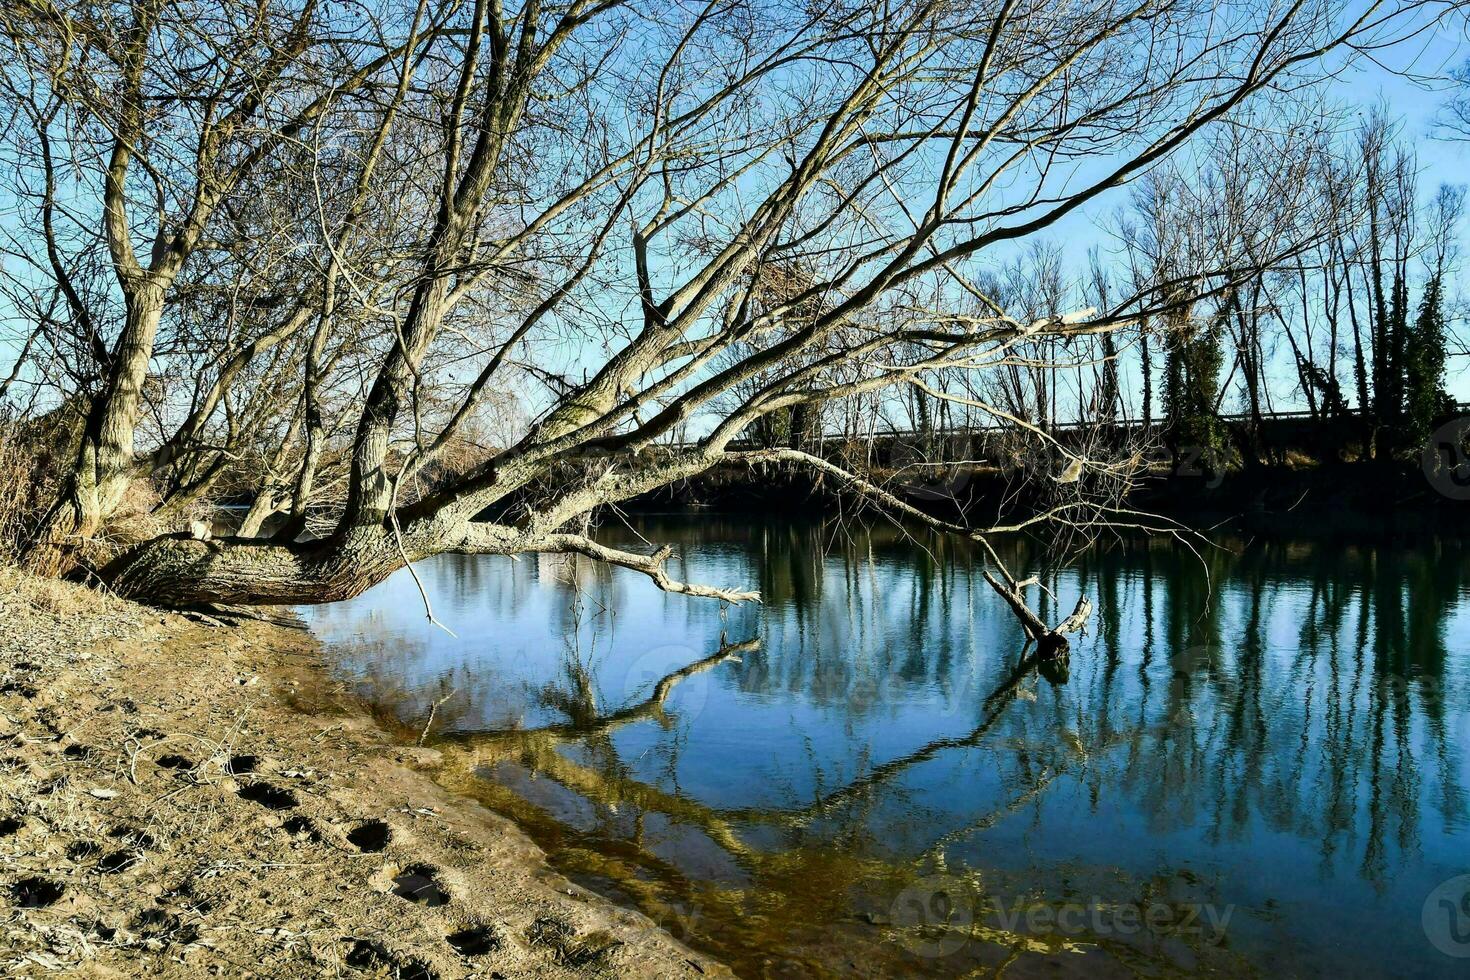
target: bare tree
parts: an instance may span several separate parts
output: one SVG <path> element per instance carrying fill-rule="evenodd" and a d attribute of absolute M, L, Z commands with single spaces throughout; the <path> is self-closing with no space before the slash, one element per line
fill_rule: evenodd
<path fill-rule="evenodd" d="M 36 537 L 33 560 L 60 567 L 112 516 L 129 481 L 171 466 L 199 472 L 253 438 L 237 415 L 273 417 L 267 482 L 290 487 L 291 533 L 273 539 L 160 537 L 130 547 L 97 571 L 118 590 L 162 601 L 319 602 L 354 595 L 404 564 L 437 552 L 575 552 L 644 572 L 668 590 L 741 601 L 754 593 L 672 580 L 666 554 L 614 551 L 576 530 L 593 511 L 723 464 L 777 460 L 814 469 L 891 510 L 983 541 L 999 529 L 937 522 L 867 478 L 797 446 L 743 447 L 738 438 L 765 419 L 847 401 L 874 408 L 910 389 L 1034 436 L 1058 453 L 1064 483 L 1110 478 L 1114 468 L 1066 451 L 1045 430 L 1056 414 L 1056 371 L 1075 372 L 1070 346 L 1236 287 L 1251 274 L 1234 259 L 1139 283 L 1096 310 L 1054 308 L 1066 290 L 1035 289 L 1029 307 L 992 296 L 989 274 L 1049 229 L 1266 102 L 1292 101 L 1361 48 L 1389 44 L 1440 9 L 1429 1 L 1343 7 L 1327 0 L 1108 0 L 1064 7 L 1038 1 L 756 4 L 735 0 L 645 6 L 623 0 L 404 3 L 328 10 L 315 1 L 26 3 L 1 13 L 7 100 L 22 106 L 30 133 L 61 133 L 50 151 L 12 151 L 32 183 L 27 235 L 60 256 L 39 264 L 62 298 L 71 359 L 90 358 L 85 432 L 64 492 Z M 519 438 L 459 473 L 434 469 L 486 406 L 516 387 L 533 418 Z M 346 486 L 330 533 L 294 541 L 333 436 L 323 411 L 332 390 L 348 408 L 350 438 L 338 439 Z M 1032 411 L 1010 412 L 938 379 L 1024 368 Z M 1081 500 L 1043 509 L 1030 522 L 1132 520 Z M 44 188 L 58 158 L 71 172 L 67 236 L 47 229 L 60 206 Z M 995 583 L 1036 638 L 1058 635 L 1026 610 L 1020 581 L 1003 569 Z M 268 385 L 272 398 L 253 402 L 245 388 Z M 150 447 L 138 442 L 151 411 Z"/>

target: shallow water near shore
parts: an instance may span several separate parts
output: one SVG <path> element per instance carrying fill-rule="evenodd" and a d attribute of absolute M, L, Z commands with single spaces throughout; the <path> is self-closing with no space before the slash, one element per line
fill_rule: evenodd
<path fill-rule="evenodd" d="M 1470 550 L 1449 541 L 1406 548 L 1226 540 L 1195 555 L 1168 538 L 1117 540 L 1044 577 L 1043 618 L 1059 620 L 1085 591 L 1098 608 L 1063 670 L 1024 660 L 1019 626 L 981 578 L 980 556 L 965 543 L 894 529 L 706 515 L 639 518 L 598 533 L 609 544 L 672 543 L 675 578 L 762 591 L 763 603 L 738 607 L 662 593 L 643 576 L 563 557 L 438 557 L 415 566 L 450 634 L 426 622 L 413 580 L 402 572 L 356 600 L 301 611 L 345 677 L 412 731 L 424 728 L 447 757 L 446 781 L 520 821 L 568 876 L 647 912 L 687 943 L 710 950 L 744 975 L 1095 975 L 1464 976 L 1470 942 L 1470 842 Z M 1038 557 L 1013 544 L 1005 558 L 1016 571 L 1034 572 Z"/>

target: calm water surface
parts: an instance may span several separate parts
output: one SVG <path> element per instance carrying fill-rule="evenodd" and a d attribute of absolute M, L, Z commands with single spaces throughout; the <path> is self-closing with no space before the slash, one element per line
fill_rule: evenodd
<path fill-rule="evenodd" d="M 662 593 L 639 574 L 560 557 L 436 558 L 417 567 L 451 636 L 426 623 L 413 583 L 403 572 L 356 600 L 302 612 L 361 691 L 416 731 L 438 700 L 435 728 L 453 786 L 520 820 L 568 876 L 647 912 L 679 936 L 720 956 L 744 975 L 1056 975 L 1467 976 L 1470 962 L 1440 951 L 1470 953 L 1470 881 L 1434 889 L 1470 869 L 1470 553 L 1457 543 L 1400 548 L 1224 540 L 1198 558 L 1166 539 L 1114 543 L 1047 577 L 1047 619 L 1059 619 L 1085 590 L 1098 612 L 1064 670 L 1040 670 L 1024 658 L 1019 627 L 982 580 L 979 556 L 963 544 L 885 527 L 832 529 L 812 523 L 714 516 L 645 519 L 600 533 L 609 544 L 672 543 L 682 556 L 670 571 L 699 582 L 761 589 L 764 604 L 736 608 Z M 1007 560 L 1030 572 L 1036 558 L 1014 549 Z"/>

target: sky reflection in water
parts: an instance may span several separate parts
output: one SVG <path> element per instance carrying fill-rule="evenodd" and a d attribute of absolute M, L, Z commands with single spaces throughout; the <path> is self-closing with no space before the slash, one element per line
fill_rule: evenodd
<path fill-rule="evenodd" d="M 1045 579 L 1055 596 L 1045 618 L 1060 619 L 1084 588 L 1098 605 L 1089 635 L 1075 643 L 1065 684 L 1016 672 L 1021 630 L 982 580 L 977 556 L 966 545 L 884 528 L 832 530 L 810 523 L 712 517 L 641 519 L 636 531 L 686 556 L 671 572 L 700 583 L 760 588 L 764 604 L 735 608 L 663 594 L 639 575 L 560 557 L 436 558 L 417 566 L 452 637 L 425 622 L 412 581 L 401 573 L 360 599 L 303 612 L 362 691 L 415 726 L 444 694 L 442 748 L 550 848 L 575 851 L 563 870 L 642 907 L 748 973 L 962 972 L 1022 958 L 1099 976 L 1144 960 L 1152 969 L 1253 968 L 1266 975 L 1461 976 L 1468 963 L 1437 952 L 1420 923 L 1426 898 L 1439 882 L 1470 871 L 1466 785 L 1470 778 L 1470 555 L 1447 543 L 1406 550 L 1318 543 L 1225 544 L 1199 560 L 1164 540 L 1119 543 Z M 1126 932 L 1105 916 L 1064 933 L 1045 921 L 1029 930 L 1006 910 L 1062 906 L 1194 909 L 1229 915 L 1223 943 L 1177 928 Z M 935 878 L 978 912 L 933 929 Z M 606 528 L 605 541 L 632 546 L 634 531 Z M 759 646 L 718 654 L 722 641 Z"/>

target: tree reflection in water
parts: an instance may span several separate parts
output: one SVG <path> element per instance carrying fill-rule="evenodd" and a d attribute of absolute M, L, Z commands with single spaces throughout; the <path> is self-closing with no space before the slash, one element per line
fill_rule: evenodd
<path fill-rule="evenodd" d="M 431 647 L 376 668 L 385 700 L 417 711 L 454 671 L 468 694 L 441 746 L 454 757 L 462 788 L 519 817 L 573 873 L 678 924 L 699 911 L 692 938 L 759 973 L 771 956 L 812 973 L 845 951 L 878 946 L 888 967 L 942 973 L 998 967 L 1013 947 L 1095 973 L 1098 953 L 1059 953 L 1059 937 L 1017 936 L 982 916 L 979 941 L 937 962 L 916 956 L 895 938 L 888 903 L 908 882 L 938 872 L 965 877 L 989 909 L 1014 897 L 1052 904 L 1096 895 L 1109 902 L 1233 903 L 1229 950 L 1265 968 L 1312 973 L 1392 961 L 1403 975 L 1436 975 L 1441 967 L 1419 930 L 1419 905 L 1436 882 L 1464 870 L 1467 686 L 1466 554 L 1453 544 L 1408 548 L 1224 541 L 1199 560 L 1156 541 L 1121 540 L 1043 578 L 1055 599 L 1041 614 L 1050 621 L 1083 590 L 1098 603 L 1091 636 L 1074 643 L 1069 676 L 1045 683 L 1032 660 L 1014 656 L 1019 630 L 980 580 L 980 559 L 961 543 L 879 527 L 836 533 L 813 524 L 744 520 L 663 523 L 643 533 L 683 543 L 685 577 L 753 584 L 765 596 L 762 608 L 729 610 L 660 595 L 631 576 L 581 565 L 442 558 L 421 571 L 465 639 L 461 646 L 390 615 L 392 588 L 315 617 L 325 638 L 368 637 Z M 1182 962 L 1178 944 L 1090 935 L 1112 962 Z M 633 691 L 625 679 L 644 650 L 671 642 L 691 652 Z M 727 647 L 724 635 L 753 638 Z"/>

